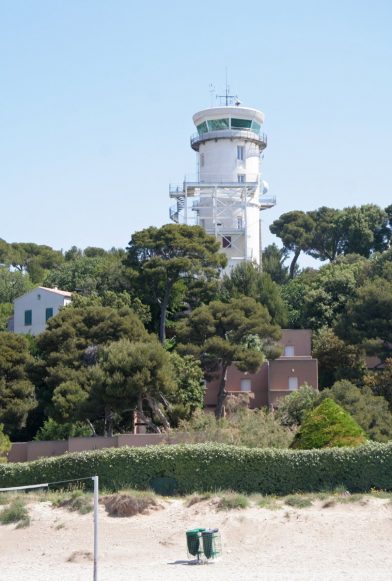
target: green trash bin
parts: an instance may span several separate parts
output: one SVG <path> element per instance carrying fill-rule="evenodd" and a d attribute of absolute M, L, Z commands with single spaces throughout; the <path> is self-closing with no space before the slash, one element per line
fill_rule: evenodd
<path fill-rule="evenodd" d="M 217 558 L 221 553 L 221 544 L 220 540 L 219 529 L 215 528 L 216 529 L 206 529 L 201 533 L 202 539 L 203 551 L 205 556 L 207 560 Z"/>
<path fill-rule="evenodd" d="M 198 528 L 186 531 L 187 544 L 188 554 L 199 559 L 203 552 L 201 540 L 201 534 L 206 530 L 203 528 Z"/>

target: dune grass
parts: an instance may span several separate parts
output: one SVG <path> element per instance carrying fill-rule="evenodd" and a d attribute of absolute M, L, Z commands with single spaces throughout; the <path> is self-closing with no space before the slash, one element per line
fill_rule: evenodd
<path fill-rule="evenodd" d="M 223 510 L 244 509 L 249 507 L 250 505 L 249 497 L 242 494 L 234 493 L 229 491 L 228 493 L 221 495 L 219 500 L 216 506 L 217 510 Z"/>
<path fill-rule="evenodd" d="M 50 501 L 55 508 L 65 508 L 71 511 L 75 511 L 83 515 L 93 511 L 93 505 L 92 494 L 79 489 L 78 489 L 67 492 L 63 491 L 48 492 L 45 500 Z"/>
<path fill-rule="evenodd" d="M 1 494 L 0 492 L 0 506 L 9 504 L 12 498 L 12 495 L 9 493 L 2 492 Z"/>
<path fill-rule="evenodd" d="M 149 491 L 129 490 L 125 490 L 121 492 L 102 497 L 102 501 L 108 514 L 115 517 L 127 517 L 145 513 L 150 509 L 159 508 L 159 504 L 157 500 L 157 495 L 153 492 Z"/>
<path fill-rule="evenodd" d="M 211 509 L 219 511 L 241 510 L 251 507 L 274 511 L 290 507 L 296 510 L 300 510 L 315 506 L 325 510 L 343 504 L 368 503 L 371 498 L 389 501 L 392 505 L 392 492 L 381 490 L 372 490 L 365 494 L 351 493 L 342 486 L 333 489 L 315 493 L 300 493 L 283 496 L 254 494 L 247 495 L 228 490 L 219 490 L 195 493 L 187 496 L 178 496 L 177 500 L 182 500 L 184 507 L 188 509 L 202 502 L 210 501 Z M 0 493 L 0 524 L 8 524 L 15 523 L 18 528 L 31 524 L 26 504 L 34 502 L 50 502 L 53 508 L 63 508 L 84 515 L 93 511 L 93 494 L 78 487 L 66 490 L 36 491 L 29 493 Z M 151 510 L 161 508 L 168 499 L 160 496 L 149 490 L 124 489 L 115 494 L 101 490 L 100 501 L 105 507 L 107 513 L 111 516 L 132 516 L 138 514 L 147 514 Z"/>
<path fill-rule="evenodd" d="M 308 496 L 296 495 L 290 495 L 290 496 L 285 497 L 283 502 L 287 505 L 296 508 L 306 508 L 312 506 L 312 502 L 310 498 Z"/>
<path fill-rule="evenodd" d="M 3 508 L 0 513 L 0 524 L 4 525 L 16 523 L 18 528 L 29 526 L 30 522 L 29 514 L 24 502 L 20 497 L 14 497 L 8 505 Z"/>

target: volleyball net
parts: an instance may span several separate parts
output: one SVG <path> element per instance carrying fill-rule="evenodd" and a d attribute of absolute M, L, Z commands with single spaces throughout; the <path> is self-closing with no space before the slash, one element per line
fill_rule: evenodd
<path fill-rule="evenodd" d="M 25 485 L 21 486 L 0 488 L 0 493 L 10 493 L 27 492 L 30 490 L 49 490 L 50 487 L 58 487 L 64 484 L 68 484 L 79 482 L 93 482 L 93 504 L 94 526 L 94 547 L 93 570 L 93 581 L 98 581 L 98 517 L 99 495 L 99 480 L 98 476 L 92 476 L 90 477 L 84 477 L 76 479 L 72 479 L 36 484 Z"/>

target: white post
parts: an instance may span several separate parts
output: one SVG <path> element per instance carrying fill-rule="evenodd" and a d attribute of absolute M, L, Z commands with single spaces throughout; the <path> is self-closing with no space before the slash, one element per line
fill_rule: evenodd
<path fill-rule="evenodd" d="M 184 220 L 185 224 L 188 224 L 188 209 L 187 204 L 188 206 L 188 200 L 187 185 L 185 185 L 184 192 L 185 190 L 185 197 L 184 195 L 185 200 L 184 205 Z M 185 183 L 186 184 L 186 181 Z"/>
<path fill-rule="evenodd" d="M 212 202 L 213 206 L 212 211 L 213 209 L 213 220 L 214 230 L 214 234 L 217 239 L 218 235 L 217 216 L 216 206 L 217 204 L 217 187 L 215 184 L 213 192 L 213 198 Z"/>
<path fill-rule="evenodd" d="M 92 479 L 94 483 L 94 571 L 93 580 L 98 581 L 98 516 L 99 484 L 99 480 L 98 476 L 94 476 Z"/>
<path fill-rule="evenodd" d="M 245 222 L 244 227 L 245 225 L 244 232 L 244 257 L 246 262 L 248 259 L 248 206 L 247 193 L 246 188 L 243 189 L 244 209 L 244 220 Z"/>

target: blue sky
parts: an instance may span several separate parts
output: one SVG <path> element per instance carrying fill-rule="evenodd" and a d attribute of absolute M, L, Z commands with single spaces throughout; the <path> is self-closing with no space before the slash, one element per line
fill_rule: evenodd
<path fill-rule="evenodd" d="M 31 241 L 64 249 L 76 246 L 125 247 L 135 230 L 168 222 L 168 185 L 195 171 L 195 155 L 189 146 L 189 137 L 194 131 L 191 114 L 210 105 L 209 83 L 224 92 L 226 66 L 232 91 L 247 105 L 264 111 L 268 145 L 264 159 L 264 176 L 277 200 L 277 207 L 263 213 L 265 245 L 274 240 L 267 226 L 281 214 L 293 209 L 312 210 L 324 204 L 338 208 L 372 202 L 384 207 L 392 202 L 392 65 L 392 4 L 389 0 L 269 1 L 149 1 L 138 3 L 125 0 L 0 0 L 0 238 L 10 241 Z"/>

